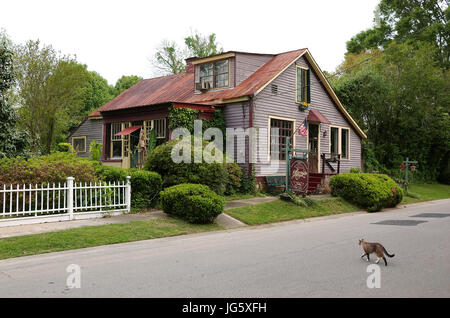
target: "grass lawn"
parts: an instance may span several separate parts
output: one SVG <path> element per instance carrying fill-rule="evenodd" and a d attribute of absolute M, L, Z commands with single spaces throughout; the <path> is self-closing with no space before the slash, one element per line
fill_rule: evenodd
<path fill-rule="evenodd" d="M 226 200 L 224 201 L 231 201 L 236 200 L 247 199 L 257 197 L 264 197 L 266 196 L 264 193 L 258 192 L 254 194 L 237 194 L 224 196 L 222 197 Z"/>
<path fill-rule="evenodd" d="M 317 204 L 310 207 L 304 207 L 298 206 L 293 203 L 280 200 L 239 208 L 227 210 L 226 213 L 236 218 L 249 225 L 263 224 L 290 220 L 295 219 L 300 219 L 348 212 L 352 212 L 360 210 L 359 208 L 347 202 L 341 198 L 325 198 L 316 200 Z"/>
<path fill-rule="evenodd" d="M 157 238 L 210 231 L 224 229 L 216 224 L 206 225 L 193 225 L 178 219 L 170 218 L 160 218 L 141 221 L 135 221 L 127 223 L 85 227 L 53 232 L 0 239 L 0 259 L 31 255 L 45 253 L 96 246 Z"/>
<path fill-rule="evenodd" d="M 450 185 L 448 185 L 437 183 L 423 183 L 421 184 L 414 184 L 410 185 L 408 192 L 420 196 L 417 198 L 413 198 L 405 195 L 402 202 L 404 204 L 419 202 L 432 200 L 436 200 L 450 198 Z"/>

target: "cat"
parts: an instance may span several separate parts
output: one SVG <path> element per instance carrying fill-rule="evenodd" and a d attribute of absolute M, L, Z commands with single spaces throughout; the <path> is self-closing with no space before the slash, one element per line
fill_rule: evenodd
<path fill-rule="evenodd" d="M 378 264 L 381 258 L 385 261 L 385 266 L 387 266 L 387 262 L 385 257 L 384 254 L 391 258 L 395 256 L 395 254 L 390 255 L 383 246 L 379 243 L 373 243 L 365 242 L 363 238 L 359 240 L 359 245 L 363 245 L 362 246 L 364 253 L 361 257 L 362 258 L 367 255 L 367 261 L 370 261 L 369 255 L 372 253 L 377 253 L 375 254 L 379 257 L 378 258 L 376 262 Z"/>

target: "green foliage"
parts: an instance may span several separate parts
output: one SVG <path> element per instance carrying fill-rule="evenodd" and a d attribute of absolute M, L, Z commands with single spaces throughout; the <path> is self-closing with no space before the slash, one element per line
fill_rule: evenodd
<path fill-rule="evenodd" d="M 218 194 L 223 194 L 225 190 L 225 186 L 227 181 L 227 172 L 223 163 L 206 163 L 203 158 L 202 163 L 194 163 L 194 142 L 191 143 L 191 163 L 174 163 L 171 156 L 172 148 L 180 141 L 176 140 L 173 140 L 156 147 L 148 156 L 144 169 L 157 172 L 163 177 L 163 186 L 167 187 L 178 184 L 185 183 L 195 183 L 207 185 Z M 205 141 L 203 143 L 203 148 L 209 143 Z"/>
<path fill-rule="evenodd" d="M 170 107 L 168 116 L 169 122 L 169 130 L 173 130 L 180 127 L 187 128 L 192 135 L 194 132 L 194 120 L 199 119 L 199 111 L 197 110 L 186 108 L 176 108 Z"/>
<path fill-rule="evenodd" d="M 227 172 L 226 185 L 225 194 L 228 195 L 232 195 L 239 191 L 241 187 L 241 181 L 243 173 L 239 165 L 235 163 L 225 163 L 226 168 Z"/>
<path fill-rule="evenodd" d="M 165 190 L 160 193 L 162 206 L 165 213 L 185 220 L 190 223 L 197 223 L 201 224 L 212 223 L 217 216 L 223 212 L 224 204 L 223 199 L 209 188 L 208 186 L 197 184 L 180 184 L 165 189 Z"/>
<path fill-rule="evenodd" d="M 57 151 L 60 152 L 68 152 L 75 153 L 75 151 L 70 143 L 64 142 L 60 142 L 62 143 L 58 143 L 57 147 Z"/>
<path fill-rule="evenodd" d="M 0 159 L 0 184 L 33 184 L 66 182 L 68 176 L 74 177 L 77 182 L 88 182 L 96 180 L 94 171 L 96 163 L 88 159 L 78 158 L 74 153 L 66 152 L 56 152 L 49 155 L 36 157 L 32 157 L 27 160 L 20 157 L 12 158 L 6 158 Z"/>
<path fill-rule="evenodd" d="M 148 153 L 150 153 L 156 147 L 157 143 L 157 136 L 156 131 L 155 129 L 151 129 L 149 137 L 148 149 Z"/>
<path fill-rule="evenodd" d="M 189 50 L 190 56 L 200 57 L 206 57 L 218 54 L 223 53 L 223 48 L 219 47 L 216 41 L 216 36 L 214 32 L 208 35 L 203 35 L 198 33 L 192 34 L 184 39 L 187 49 Z"/>
<path fill-rule="evenodd" d="M 93 140 L 90 145 L 89 147 L 89 151 L 91 154 L 91 159 L 98 162 L 102 154 L 102 144 L 97 142 L 96 140 Z"/>
<path fill-rule="evenodd" d="M 361 169 L 356 167 L 357 168 L 350 168 L 350 173 L 360 173 L 361 171 Z"/>
<path fill-rule="evenodd" d="M 10 102 L 9 93 L 15 81 L 14 67 L 13 62 L 13 52 L 10 40 L 2 33 L 0 33 L 0 142 L 0 157 L 11 157 L 19 155 L 27 155 L 26 149 L 29 143 L 29 138 L 28 134 L 19 130 L 17 126 L 19 118 L 16 110 L 12 107 Z"/>
<path fill-rule="evenodd" d="M 450 151 L 448 151 L 446 155 L 443 159 L 441 165 L 440 173 L 438 177 L 438 181 L 441 183 L 448 184 L 450 184 Z"/>
<path fill-rule="evenodd" d="M 241 184 L 240 192 L 243 193 L 255 194 L 256 192 L 256 180 L 254 167 L 254 165 L 251 173 L 247 172 L 249 171 L 244 171 L 243 174 Z"/>
<path fill-rule="evenodd" d="M 447 69 L 450 65 L 450 29 L 448 21 L 450 20 L 450 9 L 446 0 L 431 0 L 427 1 L 419 0 L 381 0 L 375 12 L 374 26 L 371 29 L 360 32 L 347 43 L 347 49 L 348 53 L 358 53 L 364 50 L 379 48 L 386 48 L 394 41 L 398 43 L 405 43 L 419 46 L 425 43 L 432 45 L 437 49 L 432 52 L 432 58 L 439 63 L 441 67 Z"/>
<path fill-rule="evenodd" d="M 95 170 L 95 174 L 100 181 L 113 182 L 121 181 L 126 182 L 126 177 L 131 175 L 131 204 L 132 208 L 140 209 L 145 208 L 154 207 L 157 203 L 162 186 L 162 181 L 161 177 L 158 173 L 139 169 L 124 169 L 115 167 L 100 165 L 96 165 Z"/>
<path fill-rule="evenodd" d="M 435 180 L 439 174 L 441 164 L 450 145 L 450 118 L 448 114 L 450 107 L 450 73 L 439 68 L 432 56 L 435 48 L 429 45 L 413 46 L 406 44 L 399 44 L 392 42 L 388 48 L 380 55 L 351 70 L 332 82 L 333 87 L 339 98 L 358 124 L 366 133 L 369 140 L 363 142 L 362 147 L 365 171 L 379 171 L 397 169 L 400 163 L 407 157 L 418 161 L 421 168 L 420 174 L 428 180 Z"/>
<path fill-rule="evenodd" d="M 344 173 L 332 177 L 329 183 L 332 196 L 339 196 L 352 203 L 371 212 L 379 211 L 383 208 L 390 207 L 394 207 L 403 200 L 403 191 L 389 176 L 382 174 L 371 174 L 361 173 L 357 174 L 353 173 Z"/>
<path fill-rule="evenodd" d="M 115 85 L 114 87 L 113 94 L 114 96 L 118 96 L 118 95 L 143 79 L 142 77 L 134 75 L 127 76 L 123 75 L 122 77 L 117 80 Z"/>

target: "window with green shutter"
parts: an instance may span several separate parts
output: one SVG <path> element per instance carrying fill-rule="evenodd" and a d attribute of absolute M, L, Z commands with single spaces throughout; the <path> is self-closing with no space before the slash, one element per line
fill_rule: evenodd
<path fill-rule="evenodd" d="M 297 66 L 296 71 L 296 102 L 301 104 L 305 106 L 308 106 L 311 100 L 310 95 L 310 70 L 299 66 Z"/>

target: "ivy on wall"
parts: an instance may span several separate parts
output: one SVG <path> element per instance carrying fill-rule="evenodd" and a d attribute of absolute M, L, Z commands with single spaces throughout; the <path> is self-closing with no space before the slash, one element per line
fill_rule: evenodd
<path fill-rule="evenodd" d="M 215 127 L 220 129 L 225 137 L 226 127 L 226 122 L 223 114 L 221 110 L 216 110 L 210 120 L 206 120 L 199 118 L 202 111 L 186 108 L 176 108 L 170 107 L 168 116 L 169 120 L 169 129 L 172 130 L 179 127 L 183 127 L 188 129 L 191 134 L 195 133 L 194 132 L 194 120 L 202 120 L 202 127 L 203 133 L 206 129 Z"/>

